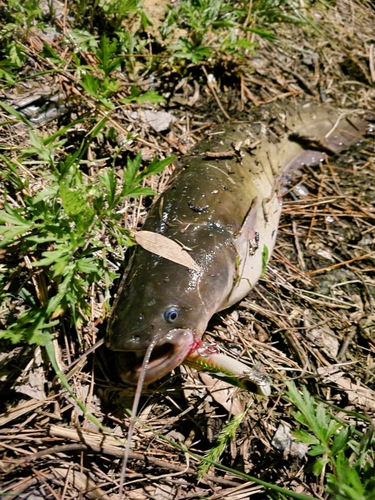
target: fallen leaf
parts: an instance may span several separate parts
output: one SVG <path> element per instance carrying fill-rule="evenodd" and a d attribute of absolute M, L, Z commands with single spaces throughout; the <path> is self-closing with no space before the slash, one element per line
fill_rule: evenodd
<path fill-rule="evenodd" d="M 42 401 L 46 399 L 45 387 L 47 383 L 41 351 L 41 349 L 38 345 L 35 350 L 33 359 L 25 369 L 21 377 L 17 381 L 14 387 L 15 391 L 26 395 L 33 399 Z"/>
<path fill-rule="evenodd" d="M 183 247 L 175 241 L 168 238 L 160 234 L 149 231 L 140 231 L 135 234 L 135 240 L 141 247 L 150 252 L 181 265 L 199 272 L 201 269 L 199 266 L 187 251 L 183 249 Z"/>
<path fill-rule="evenodd" d="M 245 408 L 245 400 L 240 395 L 240 391 L 227 382 L 219 380 L 204 372 L 200 372 L 199 376 L 214 400 L 225 408 L 228 412 L 234 416 L 244 412 Z"/>
<path fill-rule="evenodd" d="M 322 377 L 322 381 L 327 384 L 335 384 L 345 391 L 349 400 L 352 404 L 359 405 L 368 409 L 375 409 L 375 392 L 369 388 L 360 383 L 355 383 L 347 377 L 344 373 L 334 366 L 330 366 L 328 367 L 324 367 L 318 368 L 317 373 Z"/>
<path fill-rule="evenodd" d="M 305 457 L 309 449 L 308 445 L 301 443 L 296 442 L 292 436 L 291 431 L 289 427 L 282 422 L 277 429 L 275 434 L 271 443 L 277 450 L 289 453 L 293 456 L 297 456 L 301 459 Z"/>
<path fill-rule="evenodd" d="M 169 129 L 171 124 L 175 120 L 174 116 L 169 113 L 162 111 L 158 111 L 144 110 L 139 112 L 132 112 L 130 116 L 135 120 L 140 120 L 144 121 L 150 125 L 155 131 L 159 132 L 164 131 Z"/>
<path fill-rule="evenodd" d="M 153 112 L 155 111 L 144 110 L 143 113 L 144 118 L 154 130 L 159 132 L 164 131 L 169 129 L 171 124 L 176 119 L 171 114 L 163 111 L 159 111 Z"/>

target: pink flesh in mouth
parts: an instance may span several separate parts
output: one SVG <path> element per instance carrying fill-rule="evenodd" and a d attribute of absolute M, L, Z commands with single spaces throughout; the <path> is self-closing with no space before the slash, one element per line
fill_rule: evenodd
<path fill-rule="evenodd" d="M 196 340 L 192 330 L 181 329 L 177 329 L 171 332 L 171 338 L 163 344 L 155 346 L 152 354 L 157 356 L 150 358 L 144 378 L 144 384 L 147 385 L 157 380 L 166 375 L 183 362 L 185 358 L 199 346 L 201 342 Z M 127 352 L 118 353 L 119 367 L 119 372 L 123 381 L 133 385 L 137 385 L 143 366 L 143 356 L 132 362 L 127 359 Z"/>

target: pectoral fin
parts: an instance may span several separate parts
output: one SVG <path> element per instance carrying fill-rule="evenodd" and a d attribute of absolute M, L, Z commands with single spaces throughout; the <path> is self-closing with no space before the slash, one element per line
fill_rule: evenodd
<path fill-rule="evenodd" d="M 248 246 L 250 255 L 254 255 L 259 246 L 259 232 L 258 221 L 260 213 L 263 209 L 257 198 L 254 199 L 246 216 L 239 232 L 235 239 L 235 245 L 238 253 L 241 257 L 244 253 L 244 249 Z"/>

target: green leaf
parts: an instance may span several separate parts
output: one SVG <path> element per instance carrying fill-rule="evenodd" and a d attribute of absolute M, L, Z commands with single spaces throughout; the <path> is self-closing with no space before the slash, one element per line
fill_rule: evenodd
<path fill-rule="evenodd" d="M 59 188 L 58 184 L 53 184 L 32 196 L 33 197 L 29 201 L 34 205 L 35 205 L 41 201 L 45 201 L 51 199 L 55 200 L 58 194 Z"/>
<path fill-rule="evenodd" d="M 141 174 L 141 178 L 145 178 L 150 176 L 161 172 L 176 159 L 176 158 L 175 154 L 171 156 L 166 158 L 162 160 L 159 160 L 155 157 L 149 165 L 145 169 Z"/>
<path fill-rule="evenodd" d="M 36 246 L 37 245 L 43 244 L 45 243 L 56 242 L 56 235 L 54 234 L 37 234 L 35 235 L 28 235 L 27 237 L 27 241 L 28 243 L 32 243 Z"/>
<path fill-rule="evenodd" d="M 320 442 L 319 441 L 316 436 L 315 436 L 303 429 L 297 429 L 299 430 L 294 430 L 292 434 L 294 435 L 299 442 L 304 443 L 310 445 L 317 444 Z"/>
<path fill-rule="evenodd" d="M 8 113 L 16 118 L 20 121 L 24 123 L 30 129 L 32 129 L 33 125 L 29 121 L 24 115 L 20 113 L 12 107 L 5 103 L 4 101 L 0 100 L 0 107 L 1 107 Z"/>
<path fill-rule="evenodd" d="M 142 159 L 141 152 L 138 152 L 136 156 L 133 161 L 130 157 L 127 161 L 127 165 L 123 172 L 124 180 L 124 190 L 128 186 L 132 185 L 141 166 Z"/>
<path fill-rule="evenodd" d="M 98 46 L 98 38 L 87 30 L 73 29 L 67 29 L 67 33 L 76 46 L 78 51 L 83 51 L 87 50 L 96 51 Z M 77 60 L 76 64 L 79 65 L 79 60 Z"/>
<path fill-rule="evenodd" d="M 316 421 L 317 425 L 319 428 L 320 434 L 326 438 L 327 438 L 328 430 L 328 426 L 329 418 L 323 405 L 321 403 L 317 405 L 316 410 Z"/>
<path fill-rule="evenodd" d="M 9 223 L 13 225 L 27 225 L 31 226 L 31 223 L 24 218 L 18 211 L 19 210 L 11 208 L 8 204 L 4 204 L 4 207 L 6 211 L 1 210 L 0 213 L 0 222 L 2 222 Z"/>
<path fill-rule="evenodd" d="M 206 46 L 192 44 L 190 41 L 182 37 L 178 42 L 170 45 L 169 48 L 173 53 L 173 58 L 186 59 L 191 61 L 195 64 L 198 65 L 202 60 L 211 57 L 211 49 Z"/>
<path fill-rule="evenodd" d="M 15 186 L 17 190 L 21 191 L 24 187 L 24 181 L 20 178 L 18 170 L 18 165 L 14 162 L 5 156 L 0 154 L 0 158 L 5 164 L 5 169 L 0 170 L 0 177 L 4 177 Z"/>
<path fill-rule="evenodd" d="M 7 84 L 14 85 L 16 81 L 15 75 L 12 74 L 12 71 L 17 69 L 20 66 L 15 64 L 9 59 L 1 61 L 0 62 L 0 78 L 6 80 Z"/>
<path fill-rule="evenodd" d="M 15 210 L 10 207 L 6 204 L 4 204 L 5 211 L 0 211 L 0 223 L 7 224 L 12 224 L 8 225 L 0 226 L 0 236 L 2 236 L 2 240 L 0 242 L 0 248 L 4 247 L 18 238 L 27 232 L 35 229 L 36 225 L 32 221 L 28 221 Z"/>
<path fill-rule="evenodd" d="M 118 44 L 116 38 L 111 41 L 109 39 L 105 34 L 101 38 L 99 47 L 96 52 L 96 54 L 101 64 L 101 69 L 106 77 L 113 71 L 119 67 L 122 63 L 123 57 L 114 57 L 117 51 Z"/>
<path fill-rule="evenodd" d="M 326 438 L 327 442 L 335 435 L 342 425 L 338 422 L 337 422 L 330 416 L 328 412 L 326 413 L 327 417 Z"/>
<path fill-rule="evenodd" d="M 61 181 L 59 188 L 59 193 L 61 197 L 63 206 L 66 213 L 70 216 L 74 216 L 79 214 L 87 209 L 87 205 L 86 194 L 84 190 L 79 188 L 73 188 L 69 187 L 65 181 Z"/>
<path fill-rule="evenodd" d="M 342 427 L 338 433 L 334 436 L 334 438 L 331 450 L 332 455 L 334 456 L 340 452 L 345 446 L 346 448 L 351 433 L 351 429 L 348 425 L 347 427 Z"/>
<path fill-rule="evenodd" d="M 61 293 L 57 293 L 57 294 L 50 298 L 46 307 L 46 311 L 49 317 L 53 315 L 59 308 L 60 310 L 64 297 L 65 296 Z"/>
<path fill-rule="evenodd" d="M 105 189 L 105 198 L 108 204 L 108 207 L 110 210 L 114 208 L 117 202 L 116 194 L 117 186 L 117 181 L 115 173 L 113 169 L 104 169 L 101 171 L 101 175 L 99 175 L 99 179 L 102 185 Z"/>
<path fill-rule="evenodd" d="M 134 85 L 132 85 L 130 95 L 124 99 L 120 100 L 121 103 L 136 102 L 141 105 L 146 103 L 159 104 L 165 103 L 166 99 L 159 94 L 153 90 L 147 91 L 143 93 Z"/>
<path fill-rule="evenodd" d="M 76 224 L 77 234 L 81 236 L 82 235 L 88 231 L 93 223 L 95 218 L 95 211 L 93 207 L 91 205 L 87 204 L 87 209 L 79 214 L 78 215 L 75 219 Z"/>
<path fill-rule="evenodd" d="M 51 166 L 54 162 L 53 158 L 54 156 L 54 145 L 52 144 L 48 146 L 44 142 L 43 138 L 39 137 L 32 129 L 29 132 L 31 147 L 24 150 L 24 155 L 22 156 L 27 156 L 36 154 L 44 161 Z"/>
<path fill-rule="evenodd" d="M 51 60 L 54 64 L 59 65 L 64 64 L 65 66 L 65 63 L 60 57 L 57 52 L 53 49 L 53 47 L 46 42 L 44 40 L 43 45 L 43 49 L 40 55 Z"/>
<path fill-rule="evenodd" d="M 244 412 L 240 413 L 231 419 L 222 429 L 215 438 L 213 447 L 206 453 L 205 457 L 208 461 L 203 460 L 199 467 L 198 480 L 202 479 L 206 473 L 207 473 L 211 466 L 211 461 L 218 461 L 221 455 L 224 451 L 226 447 L 235 437 L 238 426 L 240 425 L 247 413 L 247 409 Z"/>
<path fill-rule="evenodd" d="M 45 344 L 45 348 L 50 361 L 56 374 L 60 380 L 62 384 L 79 407 L 85 416 L 92 422 L 100 429 L 104 431 L 105 429 L 95 416 L 88 412 L 88 411 L 84 404 L 79 400 L 70 387 L 68 382 L 64 374 L 59 367 L 56 359 L 54 347 L 51 338 L 47 336 Z"/>
<path fill-rule="evenodd" d="M 42 308 L 37 310 L 31 309 L 21 314 L 16 323 L 12 325 L 7 329 L 1 331 L 0 338 L 8 339 L 15 344 L 24 341 L 30 344 L 44 345 L 46 340 L 49 335 L 46 330 L 48 330 L 57 324 L 59 321 L 49 321 L 49 318 L 46 312 L 46 308 Z"/>
<path fill-rule="evenodd" d="M 72 252 L 70 246 L 62 246 L 57 249 L 44 252 L 42 254 L 44 258 L 33 262 L 30 264 L 34 267 L 49 266 L 55 264 L 64 262 L 65 263 L 69 263 L 72 256 Z"/>
<path fill-rule="evenodd" d="M 18 296 L 24 300 L 28 305 L 34 308 L 38 308 L 39 304 L 38 304 L 36 299 L 34 295 L 28 290 L 24 288 L 23 288 L 18 292 Z"/>
<path fill-rule="evenodd" d="M 267 266 L 270 254 L 267 245 L 265 245 L 263 246 L 262 255 L 262 265 L 261 278 L 264 278 L 266 271 Z"/>
<path fill-rule="evenodd" d="M 87 274 L 94 273 L 98 273 L 98 265 L 94 262 L 94 258 L 81 258 L 77 260 L 76 265 L 77 270 Z"/>
<path fill-rule="evenodd" d="M 295 412 L 294 411 L 293 416 L 295 419 L 295 420 L 304 425 L 307 425 L 307 421 L 305 415 L 303 413 L 299 412 Z"/>
<path fill-rule="evenodd" d="M 99 91 L 101 84 L 99 78 L 95 76 L 90 73 L 87 72 L 83 74 L 80 82 L 83 88 L 90 94 L 95 97 L 98 97 Z"/>
<path fill-rule="evenodd" d="M 8 226 L 0 227 L 0 236 L 2 236 L 2 238 L 0 242 L 0 248 L 4 248 L 5 247 L 11 243 L 30 230 L 30 227 L 25 225 L 26 226 L 17 225 L 19 226 L 14 226 L 12 227 Z"/>
<path fill-rule="evenodd" d="M 44 265 L 52 265 L 53 273 L 53 277 L 56 278 L 64 275 L 71 262 L 71 258 L 62 258 L 53 263 L 49 262 Z"/>
<path fill-rule="evenodd" d="M 311 470 L 316 476 L 318 476 L 322 473 L 323 469 L 329 462 L 329 458 L 325 457 L 318 457 L 320 458 L 316 459 L 312 465 Z"/>
<path fill-rule="evenodd" d="M 327 452 L 327 450 L 325 446 L 321 444 L 316 444 L 311 447 L 308 453 L 308 455 L 313 456 L 322 455 Z"/>

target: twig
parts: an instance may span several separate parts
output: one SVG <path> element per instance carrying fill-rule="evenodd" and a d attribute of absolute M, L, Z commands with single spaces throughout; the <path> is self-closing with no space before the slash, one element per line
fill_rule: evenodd
<path fill-rule="evenodd" d="M 321 273 L 322 272 L 326 272 L 336 268 L 350 264 L 356 261 L 357 261 L 371 257 L 375 255 L 375 252 L 370 252 L 363 255 L 355 257 L 351 259 L 334 264 L 333 265 L 322 268 L 315 270 L 309 271 L 304 275 L 306 276 L 310 276 Z"/>
<path fill-rule="evenodd" d="M 227 114 L 220 101 L 217 95 L 216 91 L 214 87 L 214 84 L 210 79 L 204 66 L 202 66 L 203 72 L 204 72 L 207 79 L 207 83 L 210 90 L 211 90 L 214 97 L 220 109 L 224 115 L 226 119 L 230 121 L 231 119 L 229 115 Z"/>

